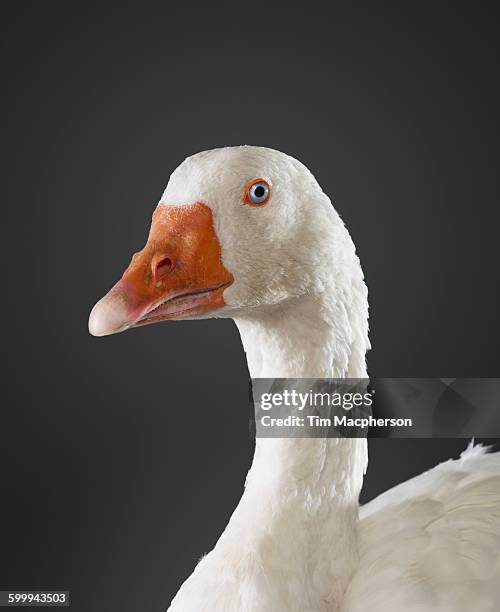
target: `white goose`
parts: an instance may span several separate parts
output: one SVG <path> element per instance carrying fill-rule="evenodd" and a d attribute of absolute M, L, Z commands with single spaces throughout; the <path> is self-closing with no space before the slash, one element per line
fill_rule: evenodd
<path fill-rule="evenodd" d="M 393 489 L 360 508 L 357 501 L 367 463 L 367 444 L 365 439 L 258 439 L 243 497 L 214 549 L 202 559 L 171 603 L 170 612 L 332 612 L 337 611 L 486 612 L 500 609 L 500 456 L 471 445 L 458 461 L 449 461 Z M 231 147 L 200 153 L 185 160 L 174 172 L 155 212 L 148 241 L 110 292 L 93 308 L 88 325 L 91 333 L 98 336 L 172 318 L 233 317 L 239 329 L 252 377 L 366 377 L 365 354 L 369 346 L 367 292 L 356 250 L 343 223 L 307 167 L 278 151 L 256 147 Z"/>

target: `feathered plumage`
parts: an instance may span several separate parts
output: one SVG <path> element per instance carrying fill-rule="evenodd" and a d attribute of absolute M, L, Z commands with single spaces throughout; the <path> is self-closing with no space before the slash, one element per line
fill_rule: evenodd
<path fill-rule="evenodd" d="M 486 448 L 471 443 L 458 460 L 444 462 L 433 469 L 393 488 L 361 508 L 359 530 L 360 561 L 346 594 L 342 610 L 353 612 L 370 611 L 445 612 L 492 612 L 500 606 L 500 453 L 488 453 Z"/>

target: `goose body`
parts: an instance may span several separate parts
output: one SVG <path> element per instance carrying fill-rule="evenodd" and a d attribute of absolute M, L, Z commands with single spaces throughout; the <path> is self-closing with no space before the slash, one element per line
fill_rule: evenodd
<path fill-rule="evenodd" d="M 456 461 L 450 461 L 397 487 L 360 508 L 357 502 L 367 464 L 367 445 L 365 439 L 259 439 L 242 498 L 214 549 L 204 556 L 171 603 L 170 612 L 322 612 L 359 611 L 460 612 L 497 610 L 500 602 L 500 455 L 472 446 Z M 252 378 L 366 378 L 365 354 L 369 347 L 367 291 L 358 257 L 344 224 L 308 169 L 296 160 L 277 151 L 259 147 L 231 147 L 200 153 L 184 161 L 173 173 L 156 210 L 146 246 L 134 258 L 122 278 L 93 309 L 88 326 L 93 335 L 105 335 L 141 325 L 174 318 L 232 317 L 238 325 Z"/>

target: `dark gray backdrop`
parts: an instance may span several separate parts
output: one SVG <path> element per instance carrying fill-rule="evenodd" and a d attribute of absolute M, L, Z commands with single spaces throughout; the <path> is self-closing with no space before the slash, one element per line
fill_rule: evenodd
<path fill-rule="evenodd" d="M 152 211 L 171 172 L 187 154 L 227 144 L 261 144 L 284 150 L 306 163 L 335 202 L 357 243 L 370 290 L 372 342 L 369 364 L 374 376 L 498 376 L 498 103 L 495 60 L 496 21 L 486 12 L 423 10 L 418 15 L 396 6 L 375 10 L 331 6 L 328 14 L 309 3 L 276 11 L 253 4 L 248 9 L 179 7 L 109 9 L 99 5 L 46 3 L 3 5 L 3 76 L 7 101 L 4 149 L 8 160 L 2 201 L 5 377 L 1 432 L 1 588 L 71 589 L 77 611 L 163 610 L 201 555 L 213 546 L 239 498 L 254 446 L 248 434 L 248 375 L 236 328 L 230 321 L 182 322 L 155 326 L 100 340 L 87 336 L 87 316 L 94 301 L 118 278 L 133 252 L 144 243 Z M 363 500 L 457 453 L 465 446 L 463 441 L 374 440 Z M 214 405 L 226 416 L 227 428 L 222 432 L 211 418 Z"/>

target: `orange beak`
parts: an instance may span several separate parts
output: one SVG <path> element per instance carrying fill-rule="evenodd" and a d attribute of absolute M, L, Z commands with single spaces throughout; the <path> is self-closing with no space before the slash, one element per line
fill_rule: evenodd
<path fill-rule="evenodd" d="M 119 282 L 94 306 L 89 319 L 89 332 L 96 337 L 119 332 L 129 328 L 165 320 L 192 316 L 224 306 L 223 292 L 233 281 L 233 277 L 223 265 L 221 257 L 221 248 L 214 229 L 211 210 L 203 202 L 190 205 L 178 206 L 159 204 L 154 213 L 148 240 L 143 250 L 135 254 Z"/>

